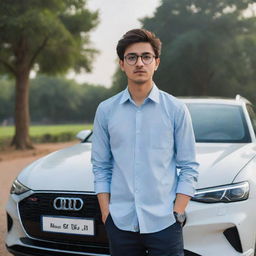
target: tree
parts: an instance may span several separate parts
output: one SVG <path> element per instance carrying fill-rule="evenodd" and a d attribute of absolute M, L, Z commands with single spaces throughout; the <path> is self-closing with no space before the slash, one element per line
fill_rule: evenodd
<path fill-rule="evenodd" d="M 29 78 L 31 70 L 35 70 L 38 72 L 52 74 L 63 73 L 72 67 L 76 72 L 92 70 L 91 63 L 96 50 L 89 48 L 89 33 L 98 23 L 98 13 L 89 11 L 86 7 L 86 0 L 2 0 L 0 7 L 0 72 L 7 73 L 14 77 L 16 81 L 15 118 L 15 134 L 12 143 L 18 149 L 32 148 L 32 144 L 29 137 Z"/>
<path fill-rule="evenodd" d="M 247 50 L 244 46 L 244 38 L 255 34 L 255 17 L 245 17 L 244 13 L 254 1 L 246 0 L 241 1 L 233 0 L 214 0 L 210 1 L 198 0 L 163 0 L 161 5 L 157 10 L 153 18 L 145 18 L 141 21 L 144 27 L 150 30 L 156 31 L 163 43 L 163 49 L 162 62 L 159 70 L 156 74 L 156 80 L 164 90 L 180 95 L 222 95 L 226 93 L 228 88 L 238 87 L 242 76 L 250 70 L 247 63 L 252 63 L 256 57 L 255 53 L 251 55 L 247 55 Z M 254 39 L 254 48 L 256 45 L 256 40 Z"/>
<path fill-rule="evenodd" d="M 57 77 L 51 77 L 39 75 L 31 81 L 30 100 L 30 109 L 32 122 L 64 123 L 71 122 L 81 123 L 88 122 L 92 122 L 95 114 L 96 109 L 99 103 L 109 97 L 110 97 L 111 93 L 109 89 L 103 86 L 86 84 L 79 84 L 74 81 L 65 78 Z"/>
<path fill-rule="evenodd" d="M 30 108 L 31 118 L 32 122 L 61 123 L 66 122 L 70 122 L 75 121 L 76 113 L 81 111 L 79 108 L 81 104 L 80 85 L 71 80 L 59 77 L 50 77 L 39 75 L 36 78 L 31 80 L 30 97 Z"/>
<path fill-rule="evenodd" d="M 103 100 L 105 100 L 110 97 L 114 94 L 112 90 L 103 86 L 95 85 L 91 85 L 83 84 L 80 88 L 81 102 L 80 109 L 81 110 L 77 112 L 79 120 L 85 120 L 88 122 L 92 122 L 94 118 L 97 107 Z"/>
<path fill-rule="evenodd" d="M 119 64 L 113 76 L 112 82 L 111 91 L 113 91 L 113 93 L 117 93 L 124 89 L 127 85 L 127 78 L 123 71 L 120 69 Z"/>
<path fill-rule="evenodd" d="M 153 17 L 147 17 L 141 20 L 143 27 L 153 31 L 159 36 L 163 44 L 160 67 L 156 73 L 154 79 L 160 88 L 175 95 L 190 95 L 200 96 L 204 95 L 227 96 L 231 96 L 241 91 L 246 91 L 245 88 L 250 87 L 255 79 L 255 71 L 256 53 L 255 49 L 256 45 L 256 20 L 255 16 L 245 16 L 244 13 L 254 1 L 250 0 L 213 0 L 209 1 L 201 0 L 162 0 L 161 4 L 155 12 Z M 114 77 L 114 85 L 120 89 L 122 79 L 119 70 Z"/>

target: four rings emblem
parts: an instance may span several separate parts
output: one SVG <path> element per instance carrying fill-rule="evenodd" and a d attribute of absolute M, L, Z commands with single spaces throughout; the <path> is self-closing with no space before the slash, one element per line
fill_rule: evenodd
<path fill-rule="evenodd" d="M 72 198 L 58 197 L 54 199 L 53 205 L 56 210 L 65 210 L 74 211 L 78 211 L 82 209 L 83 205 L 84 204 L 82 199 L 80 198 Z"/>

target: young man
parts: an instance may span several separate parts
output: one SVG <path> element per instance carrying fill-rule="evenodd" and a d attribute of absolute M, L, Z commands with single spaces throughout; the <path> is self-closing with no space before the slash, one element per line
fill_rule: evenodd
<path fill-rule="evenodd" d="M 117 48 L 121 69 L 126 74 L 128 81 L 128 87 L 123 91 L 100 104 L 97 110 L 94 123 L 94 130 L 92 146 L 92 161 L 95 178 L 95 187 L 102 214 L 102 220 L 105 225 L 109 240 L 111 256 L 143 256 L 147 253 L 151 256 L 184 256 L 183 248 L 182 227 L 185 217 L 185 209 L 194 192 L 198 174 L 197 170 L 198 164 L 195 159 L 195 141 L 190 116 L 184 104 L 174 97 L 158 89 L 153 80 L 153 75 L 160 63 L 161 41 L 152 33 L 143 29 L 134 29 L 126 33 L 118 43 Z M 179 174 L 176 169 L 180 169 Z"/>

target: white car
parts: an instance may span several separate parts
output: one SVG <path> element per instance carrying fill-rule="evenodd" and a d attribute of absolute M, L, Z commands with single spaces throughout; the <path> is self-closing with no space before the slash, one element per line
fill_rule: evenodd
<path fill-rule="evenodd" d="M 255 139 L 256 120 L 252 104 L 238 95 L 235 99 L 213 99 L 209 98 L 201 99 L 181 99 L 186 103 L 191 114 L 197 143 L 197 158 L 200 163 L 198 188 L 195 196 L 187 208 L 187 220 L 184 229 L 185 256 L 236 256 L 240 255 L 247 256 L 255 255 L 256 225 L 256 147 Z M 108 243 L 97 200 L 94 190 L 94 179 L 90 162 L 91 150 L 91 133 L 83 132 L 78 135 L 84 139 L 82 143 L 50 154 L 34 162 L 24 169 L 13 183 L 8 203 L 6 208 L 8 223 L 6 241 L 6 246 L 11 253 L 17 256 L 47 255 L 70 256 L 86 255 L 97 256 L 104 256 L 109 255 Z"/>

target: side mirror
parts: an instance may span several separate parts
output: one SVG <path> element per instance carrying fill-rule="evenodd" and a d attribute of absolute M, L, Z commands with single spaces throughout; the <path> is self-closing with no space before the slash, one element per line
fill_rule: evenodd
<path fill-rule="evenodd" d="M 91 130 L 83 130 L 81 131 L 76 134 L 76 138 L 82 141 L 84 141 L 87 136 L 91 133 Z"/>

